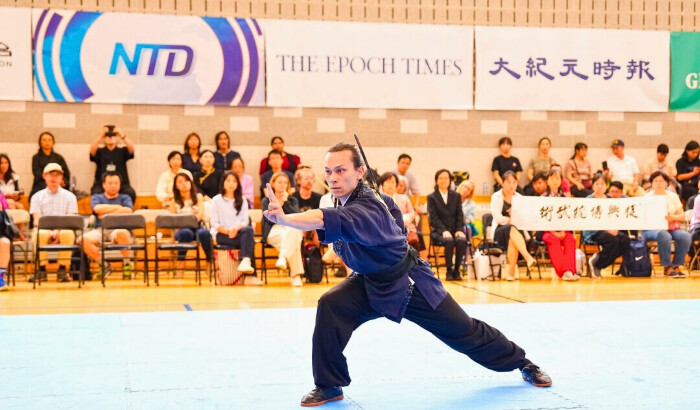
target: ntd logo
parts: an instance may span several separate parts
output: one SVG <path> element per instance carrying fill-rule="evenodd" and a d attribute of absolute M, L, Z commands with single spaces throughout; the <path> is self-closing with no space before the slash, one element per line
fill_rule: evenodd
<path fill-rule="evenodd" d="M 167 62 L 164 72 L 164 76 L 182 76 L 188 73 L 192 64 L 194 54 L 192 48 L 184 45 L 148 44 L 137 44 L 133 54 L 133 58 L 130 58 L 123 44 L 124 43 L 116 43 L 110 68 L 109 75 L 116 75 L 120 59 L 128 71 L 130 75 L 136 75 L 140 64 L 140 60 L 144 50 L 150 50 L 150 59 L 148 67 L 147 75 L 151 76 L 155 75 L 159 55 L 167 54 Z M 184 55 L 185 58 L 184 67 L 178 70 L 174 68 L 176 57 Z"/>

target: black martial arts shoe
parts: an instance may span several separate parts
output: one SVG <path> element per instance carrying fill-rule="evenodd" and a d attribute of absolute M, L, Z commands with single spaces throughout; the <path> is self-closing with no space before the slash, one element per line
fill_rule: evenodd
<path fill-rule="evenodd" d="M 449 281 L 460 281 L 462 280 L 459 270 L 448 270 L 446 274 L 446 280 Z"/>
<path fill-rule="evenodd" d="M 551 378 L 543 371 L 541 371 L 539 367 L 534 364 L 530 363 L 524 367 L 521 371 L 522 376 L 524 381 L 531 383 L 534 387 L 548 387 L 552 385 Z"/>
<path fill-rule="evenodd" d="M 344 399 L 342 388 L 340 387 L 322 387 L 316 386 L 313 390 L 304 396 L 301 400 L 301 406 L 306 407 L 310 407 L 322 405 L 330 401 L 335 401 Z"/>

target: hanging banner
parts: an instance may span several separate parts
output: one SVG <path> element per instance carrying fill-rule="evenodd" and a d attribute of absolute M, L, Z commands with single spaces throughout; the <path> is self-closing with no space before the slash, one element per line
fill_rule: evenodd
<path fill-rule="evenodd" d="M 0 7 L 0 100 L 32 100 L 32 76 L 31 43 L 31 8 L 16 8 Z"/>
<path fill-rule="evenodd" d="M 333 22 L 275 20 L 265 20 L 263 25 L 266 35 L 267 71 L 267 104 L 271 106 L 373 108 L 437 109 L 472 109 L 473 31 L 471 27 L 454 26 Z"/>
<path fill-rule="evenodd" d="M 264 50 L 263 33 L 254 19 L 90 12 L 34 9 L 33 20 L 34 33 L 35 99 L 39 101 L 199 105 L 264 105 Z"/>
<path fill-rule="evenodd" d="M 665 218 L 667 214 L 667 204 L 665 196 L 647 196 L 630 198 L 602 199 L 588 198 L 542 197 L 514 196 L 512 200 L 511 215 L 511 223 L 520 229 L 536 231 L 613 230 L 649 230 L 668 229 L 668 223 Z"/>
<path fill-rule="evenodd" d="M 669 91 L 669 32 L 595 29 L 476 27 L 476 93 L 475 108 L 486 110 L 620 111 L 663 112 L 668 111 Z"/>
<path fill-rule="evenodd" d="M 669 106 L 671 111 L 700 111 L 700 33 L 692 32 L 671 32 L 671 80 L 670 101 Z"/>

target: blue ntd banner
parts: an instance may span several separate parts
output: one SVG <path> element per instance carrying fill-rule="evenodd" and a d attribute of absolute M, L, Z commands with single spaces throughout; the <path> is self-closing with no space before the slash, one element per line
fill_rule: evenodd
<path fill-rule="evenodd" d="M 199 105 L 223 105 L 260 106 L 265 104 L 264 75 L 264 48 L 263 33 L 255 20 L 226 18 L 112 13 L 33 9 L 34 42 L 34 99 L 38 101 Z"/>

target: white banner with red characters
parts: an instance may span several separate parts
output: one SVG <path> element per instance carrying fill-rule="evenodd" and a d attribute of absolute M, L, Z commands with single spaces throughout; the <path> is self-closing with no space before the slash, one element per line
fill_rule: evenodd
<path fill-rule="evenodd" d="M 476 90 L 475 109 L 481 110 L 629 111 L 648 112 L 668 112 L 669 92 L 669 51 L 670 33 L 666 31 L 499 27 L 476 27 Z"/>
<path fill-rule="evenodd" d="M 511 215 L 511 223 L 519 229 L 531 231 L 626 230 L 657 230 L 668 229 L 668 223 L 665 218 L 667 214 L 667 204 L 665 196 L 649 196 L 629 198 L 602 199 L 588 198 L 542 197 L 514 196 L 512 200 Z"/>

